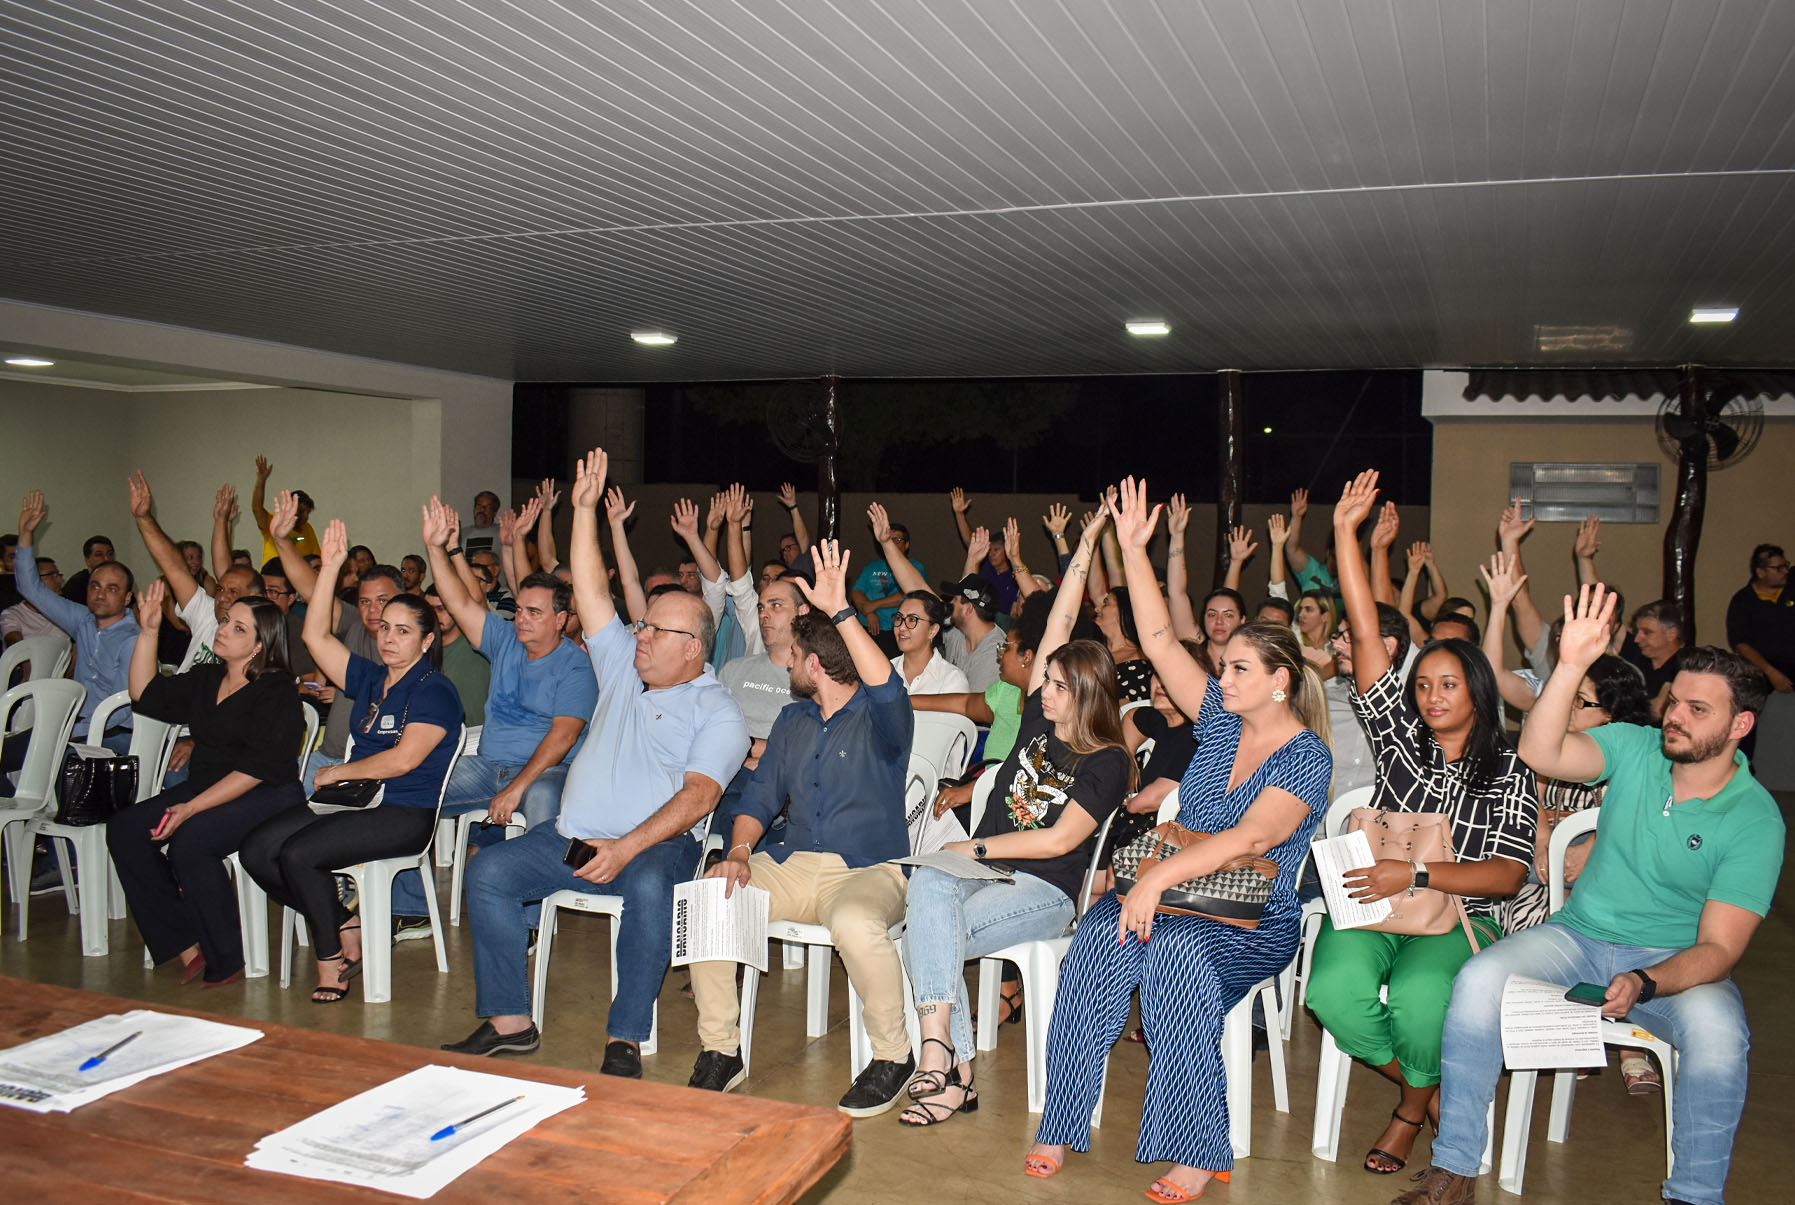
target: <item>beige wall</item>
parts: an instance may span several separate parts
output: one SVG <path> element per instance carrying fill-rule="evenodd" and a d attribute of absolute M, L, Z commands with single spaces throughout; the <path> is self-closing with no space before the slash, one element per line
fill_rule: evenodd
<path fill-rule="evenodd" d="M 1598 569 L 1624 592 L 1629 609 L 1662 595 L 1662 534 L 1670 519 L 1676 467 L 1661 454 L 1650 418 L 1609 421 L 1521 420 L 1496 421 L 1440 420 L 1435 423 L 1433 474 L 1436 554 L 1454 592 L 1483 598 L 1477 564 L 1496 548 L 1496 524 L 1507 487 L 1511 461 L 1663 463 L 1665 494 L 1659 525 L 1605 524 Z M 1729 597 L 1747 580 L 1749 551 L 1758 542 L 1795 543 L 1784 492 L 1787 452 L 1795 435 L 1795 420 L 1771 417 L 1757 448 L 1741 463 L 1710 475 L 1705 521 L 1696 564 L 1697 637 L 1704 643 L 1724 643 L 1724 614 Z M 1575 523 L 1539 523 L 1522 548 L 1534 596 L 1548 615 L 1558 614 L 1575 573 L 1571 552 Z"/>

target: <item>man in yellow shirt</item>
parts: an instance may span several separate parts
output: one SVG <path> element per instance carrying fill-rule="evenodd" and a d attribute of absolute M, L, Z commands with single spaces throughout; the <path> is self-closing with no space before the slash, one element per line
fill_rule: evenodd
<path fill-rule="evenodd" d="M 266 486 L 273 467 L 265 456 L 258 455 L 256 459 L 256 480 L 251 499 L 252 512 L 263 539 L 263 553 L 259 564 L 264 564 L 279 557 L 270 530 L 271 516 L 265 505 Z M 296 490 L 293 495 L 299 504 L 294 528 L 289 534 L 301 556 L 319 556 L 319 547 L 316 535 L 309 523 L 309 516 L 314 508 L 313 500 L 303 490 Z"/>

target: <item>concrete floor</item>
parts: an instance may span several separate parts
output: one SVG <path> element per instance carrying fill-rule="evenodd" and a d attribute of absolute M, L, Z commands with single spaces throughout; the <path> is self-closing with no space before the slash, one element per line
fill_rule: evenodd
<path fill-rule="evenodd" d="M 1026 1179 L 1019 1169 L 1037 1120 L 1024 1110 L 1023 1029 L 1006 1027 L 997 1050 L 978 1060 L 981 1111 L 923 1133 L 899 1126 L 896 1112 L 856 1123 L 852 1152 L 805 1200 L 906 1203 L 920 1198 L 978 1202 L 1135 1200 L 1158 1172 L 1132 1160 L 1146 1063 L 1141 1047 L 1122 1043 L 1112 1056 L 1105 1115 L 1089 1156 L 1075 1156 L 1053 1181 Z M 213 992 L 177 986 L 171 969 L 144 971 L 137 936 L 129 921 L 112 923 L 112 956 L 82 959 L 76 923 L 58 896 L 33 899 L 28 941 L 18 942 L 10 905 L 0 946 L 0 973 L 139 999 L 434 1048 L 473 1029 L 468 928 L 449 928 L 451 974 L 436 974 L 428 942 L 407 942 L 396 949 L 394 1003 L 366 1007 L 356 993 L 335 1007 L 310 1004 L 311 963 L 296 968 L 294 988 L 282 991 L 276 975 Z M 1232 1184 L 1211 1189 L 1211 1200 L 1382 1205 L 1407 1186 L 1406 1176 L 1372 1177 L 1357 1166 L 1394 1105 L 1394 1091 L 1371 1071 L 1354 1066 L 1338 1165 L 1316 1160 L 1309 1152 L 1319 1031 L 1304 1015 L 1288 1044 L 1292 1113 L 1274 1111 L 1265 1057 L 1256 1058 L 1252 1156 L 1237 1166 Z M 1783 1056 L 1795 1056 L 1795 1031 L 1780 1030 L 1776 1018 L 1795 993 L 1795 937 L 1788 891 L 1781 893 L 1737 974 L 1755 1030 L 1751 1093 L 1735 1149 L 1728 1201 L 1743 1205 L 1794 1200 L 1788 1139 L 1795 1119 L 1795 1080 Z M 1528 1200 L 1593 1204 L 1657 1201 L 1664 1172 L 1661 1098 L 1624 1096 L 1616 1071 L 1581 1084 L 1566 1145 L 1544 1142 L 1549 1089 L 1538 1093 L 1526 1185 Z M 830 1104 L 849 1086 L 845 974 L 834 966 L 830 1033 L 814 1041 L 804 1038 L 804 971 L 782 971 L 776 955 L 761 988 L 753 1076 L 740 1090 L 780 1100 Z M 524 1071 L 533 1062 L 595 1070 L 602 1053 L 608 986 L 606 919 L 568 913 L 556 942 L 543 1046 L 532 1057 L 496 1060 Z M 644 1061 L 648 1079 L 683 1085 L 696 1055 L 695 1011 L 678 970 L 670 974 L 660 1002 L 660 1053 Z M 1481 1182 L 1480 1202 L 1512 1200 L 1491 1177 Z M 1410 1170 L 1427 1164 L 1424 1136 Z"/>

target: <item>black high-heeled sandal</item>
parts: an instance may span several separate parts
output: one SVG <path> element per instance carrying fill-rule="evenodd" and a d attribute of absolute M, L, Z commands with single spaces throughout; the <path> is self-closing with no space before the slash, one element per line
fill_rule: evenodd
<path fill-rule="evenodd" d="M 956 1052 L 950 1043 L 934 1038 L 923 1038 L 920 1045 L 922 1049 L 918 1051 L 919 1057 L 931 1043 L 948 1051 L 949 1066 L 944 1069 L 918 1070 L 906 1086 L 906 1092 L 913 1101 L 923 1097 L 936 1095 L 946 1090 L 950 1082 L 948 1076 L 953 1073 L 956 1061 Z"/>
<path fill-rule="evenodd" d="M 962 1094 L 957 1106 L 916 1099 L 899 1115 L 900 1124 L 914 1128 L 921 1128 L 940 1124 L 951 1119 L 958 1113 L 971 1113 L 977 1111 L 979 1100 L 971 1078 L 961 1079 L 956 1068 L 954 1080 L 945 1082 L 941 1092 L 958 1088 Z M 967 1071 L 970 1077 L 971 1069 L 969 1065 Z"/>
<path fill-rule="evenodd" d="M 360 970 L 359 961 L 352 961 L 340 955 L 333 959 L 318 961 L 342 963 L 342 968 L 339 972 L 339 983 L 333 985 L 321 984 L 314 988 L 311 998 L 312 1002 L 318 1004 L 333 1004 L 341 1001 L 348 994 L 354 973 Z"/>
<path fill-rule="evenodd" d="M 1363 1166 L 1368 1173 L 1380 1175 L 1392 1175 L 1406 1168 L 1407 1161 L 1379 1148 L 1372 1148 L 1367 1154 Z M 1401 1115 L 1399 1108 L 1392 1111 L 1392 1119 L 1416 1130 L 1417 1141 L 1421 1131 L 1428 1123 L 1425 1113 L 1422 1121 L 1414 1121 Z M 1395 1167 L 1383 1168 L 1372 1166 L 1371 1161 L 1375 1157 L 1379 1157 L 1393 1163 Z"/>
<path fill-rule="evenodd" d="M 1015 992 L 1005 993 L 1000 986 L 1000 1010 L 996 1026 L 1000 1028 L 1005 1025 L 1019 1024 L 1023 1020 L 1022 989 L 1018 982 Z M 975 1019 L 973 1028 L 976 1037 L 978 1027 Z"/>

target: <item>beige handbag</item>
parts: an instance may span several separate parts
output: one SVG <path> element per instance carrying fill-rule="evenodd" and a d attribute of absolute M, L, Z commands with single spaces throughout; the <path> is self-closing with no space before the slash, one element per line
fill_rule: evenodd
<path fill-rule="evenodd" d="M 1391 858 L 1405 863 L 1456 862 L 1451 843 L 1449 817 L 1440 813 L 1408 812 L 1370 808 L 1353 809 L 1345 831 L 1363 831 L 1369 843 L 1374 861 Z M 1385 920 L 1365 927 L 1381 932 L 1416 936 L 1443 935 L 1452 931 L 1455 925 L 1462 926 L 1474 954 L 1480 949 L 1478 937 L 1471 925 L 1461 897 L 1431 888 L 1422 888 L 1388 897 L 1393 912 Z"/>

